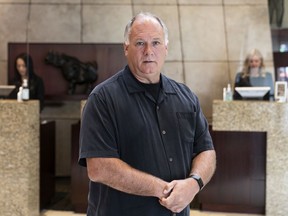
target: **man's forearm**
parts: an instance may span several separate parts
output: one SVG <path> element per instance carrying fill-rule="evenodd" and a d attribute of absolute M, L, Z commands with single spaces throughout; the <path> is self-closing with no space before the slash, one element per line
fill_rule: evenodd
<path fill-rule="evenodd" d="M 136 195 L 147 196 L 152 196 L 160 198 L 164 197 L 164 187 L 168 183 L 156 177 L 133 168 L 121 160 L 116 158 L 87 158 L 87 165 L 88 175 L 91 181 L 98 182 L 123 192 Z"/>
<path fill-rule="evenodd" d="M 213 175 L 215 171 L 216 167 L 216 154 L 214 150 L 210 150 L 202 152 L 200 154 L 195 157 L 192 163 L 192 167 L 190 175 L 191 174 L 197 174 L 201 177 L 204 184 L 205 185 L 209 182 Z"/>

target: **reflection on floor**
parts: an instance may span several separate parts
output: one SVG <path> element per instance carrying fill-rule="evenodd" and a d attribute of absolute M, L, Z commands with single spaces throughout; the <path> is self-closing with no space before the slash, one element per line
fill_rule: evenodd
<path fill-rule="evenodd" d="M 191 210 L 190 215 L 193 216 L 260 216 L 262 215 L 248 214 L 244 214 L 228 213 L 210 212 L 203 212 L 196 210 Z M 50 210 L 46 210 L 41 212 L 41 216 L 84 216 L 87 214 L 77 214 L 71 211 L 58 211 Z"/>
<path fill-rule="evenodd" d="M 71 189 L 70 182 L 70 178 L 68 177 L 62 178 L 56 178 L 55 193 L 55 195 L 50 204 L 46 208 L 42 210 L 40 216 L 84 216 L 87 214 L 84 214 L 74 213 L 72 207 L 70 199 L 70 193 Z M 197 210 L 191 210 L 190 215 L 193 216 L 260 216 L 262 215 L 250 214 L 243 214 L 231 213 L 209 212 L 205 212 Z"/>
<path fill-rule="evenodd" d="M 73 210 L 70 198 L 71 185 L 71 181 L 70 177 L 56 177 L 55 182 L 55 193 L 54 197 L 49 205 L 45 207 L 45 209 L 54 210 L 67 211 L 71 211 Z"/>
<path fill-rule="evenodd" d="M 41 211 L 41 212 L 40 216 L 86 216 L 86 214 L 78 214 L 71 211 L 64 211 L 48 210 L 45 210 Z"/>

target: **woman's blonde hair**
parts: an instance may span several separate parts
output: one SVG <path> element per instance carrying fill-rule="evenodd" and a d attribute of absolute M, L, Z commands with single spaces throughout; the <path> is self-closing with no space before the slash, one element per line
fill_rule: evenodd
<path fill-rule="evenodd" d="M 254 48 L 248 53 L 245 60 L 243 64 L 242 75 L 243 78 L 251 76 L 250 75 L 250 67 L 249 65 L 250 59 L 256 56 L 260 59 L 261 63 L 260 64 L 260 71 L 259 69 L 260 76 L 266 77 L 265 76 L 266 74 L 264 68 L 265 68 L 263 56 L 259 50 Z"/>

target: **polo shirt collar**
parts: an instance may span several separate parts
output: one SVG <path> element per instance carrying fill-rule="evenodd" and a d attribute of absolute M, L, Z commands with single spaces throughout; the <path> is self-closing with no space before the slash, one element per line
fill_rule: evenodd
<path fill-rule="evenodd" d="M 129 92 L 129 93 L 144 92 L 145 90 L 137 81 L 127 64 L 123 72 L 124 81 L 126 85 Z M 175 89 L 172 85 L 171 82 L 165 75 L 161 74 L 160 73 L 161 78 L 162 90 L 164 93 L 171 94 L 176 94 L 176 90 Z"/>

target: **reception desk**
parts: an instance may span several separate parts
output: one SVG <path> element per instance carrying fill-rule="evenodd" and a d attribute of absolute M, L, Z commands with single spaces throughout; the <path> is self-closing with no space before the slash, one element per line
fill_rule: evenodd
<path fill-rule="evenodd" d="M 212 123 L 213 131 L 229 131 L 262 132 L 267 132 L 266 164 L 266 188 L 265 209 L 266 215 L 271 216 L 277 215 L 278 216 L 286 216 L 288 212 L 288 204 L 287 206 L 288 198 L 288 103 L 282 103 L 259 101 L 233 101 L 229 102 L 219 101 L 213 101 L 213 118 Z"/>
<path fill-rule="evenodd" d="M 0 189 L 0 211 L 1 216 L 21 216 L 25 215 L 34 216 L 39 216 L 39 124 L 39 101 L 18 102 L 15 100 L 0 100 Z"/>

